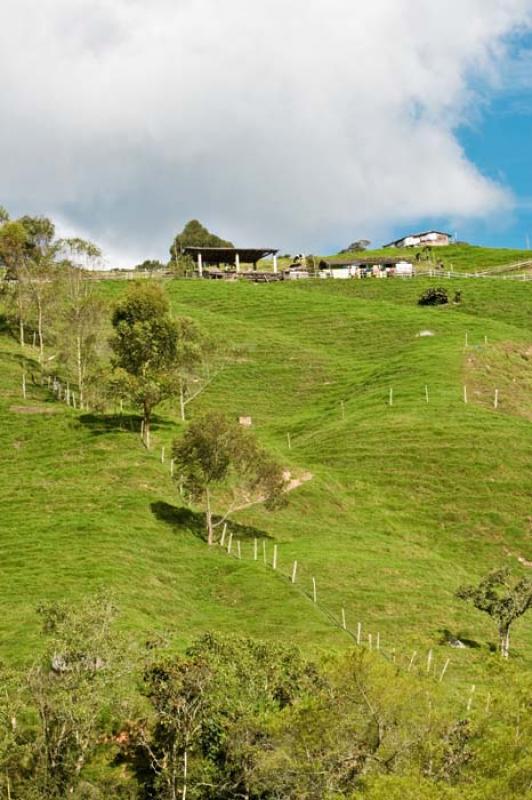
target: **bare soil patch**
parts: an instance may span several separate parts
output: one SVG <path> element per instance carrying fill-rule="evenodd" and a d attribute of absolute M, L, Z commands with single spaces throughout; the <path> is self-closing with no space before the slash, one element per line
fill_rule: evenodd
<path fill-rule="evenodd" d="M 60 410 L 52 406 L 11 406 L 9 410 L 13 413 L 26 414 L 55 414 Z"/>

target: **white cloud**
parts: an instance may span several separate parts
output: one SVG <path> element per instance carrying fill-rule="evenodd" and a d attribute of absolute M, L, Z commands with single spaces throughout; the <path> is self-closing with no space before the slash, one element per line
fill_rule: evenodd
<path fill-rule="evenodd" d="M 3 0 L 0 18 L 0 201 L 15 211 L 46 212 L 64 219 L 69 227 L 85 231 L 125 261 L 166 253 L 173 232 L 194 215 L 222 234 L 242 243 L 320 250 L 323 243 L 385 233 L 389 226 L 423 217 L 463 218 L 485 216 L 511 203 L 507 191 L 482 176 L 462 153 L 453 131 L 474 110 L 477 98 L 472 87 L 495 79 L 504 60 L 504 37 L 531 24 L 532 0 L 253 0 L 150 0 Z"/>

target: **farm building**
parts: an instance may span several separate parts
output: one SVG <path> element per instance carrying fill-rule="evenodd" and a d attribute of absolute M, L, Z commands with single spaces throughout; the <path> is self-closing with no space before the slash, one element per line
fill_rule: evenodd
<path fill-rule="evenodd" d="M 437 246 L 446 246 L 450 244 L 451 240 L 451 234 L 433 230 L 419 233 L 410 234 L 402 238 L 384 245 L 385 248 L 402 247 Z"/>
<path fill-rule="evenodd" d="M 240 273 L 242 264 L 252 265 L 253 271 L 257 270 L 257 262 L 268 256 L 273 256 L 273 273 L 277 275 L 277 256 L 278 250 L 273 248 L 246 248 L 224 247 L 190 247 L 183 248 L 183 254 L 191 256 L 196 263 L 198 275 L 203 278 L 205 268 L 206 277 L 221 277 L 226 274 Z M 208 270 L 209 266 L 218 268 L 211 275 Z M 219 267 L 225 266 L 223 273 Z"/>
<path fill-rule="evenodd" d="M 393 258 L 384 258 L 371 258 L 359 259 L 347 262 L 345 261 L 324 261 L 320 263 L 320 277 L 324 278 L 345 279 L 354 278 L 377 277 L 379 278 L 399 276 L 404 277 L 411 277 L 414 273 L 414 269 L 412 263 L 401 259 Z"/>

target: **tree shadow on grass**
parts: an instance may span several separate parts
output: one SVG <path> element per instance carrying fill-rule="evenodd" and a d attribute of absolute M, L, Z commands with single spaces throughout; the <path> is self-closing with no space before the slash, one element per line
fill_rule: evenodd
<path fill-rule="evenodd" d="M 92 435 L 97 436 L 112 433 L 134 433 L 140 436 L 141 424 L 141 417 L 137 414 L 124 413 L 110 414 L 87 413 L 82 415 L 78 418 L 79 423 L 88 429 Z M 153 418 L 151 427 L 152 433 L 173 427 L 171 423 L 160 418 Z"/>
<path fill-rule="evenodd" d="M 180 529 L 187 528 L 199 539 L 206 541 L 205 516 L 202 512 L 195 512 L 185 507 L 177 507 L 163 501 L 159 501 L 150 503 L 150 508 L 155 517 L 168 525 L 176 532 Z M 242 525 L 232 520 L 227 520 L 227 533 L 232 533 L 235 538 L 241 541 L 257 539 L 271 539 L 270 533 L 248 525 Z M 216 531 L 216 537 L 218 540 L 222 532 L 221 524 Z M 214 523 L 220 521 L 221 517 L 214 517 Z"/>

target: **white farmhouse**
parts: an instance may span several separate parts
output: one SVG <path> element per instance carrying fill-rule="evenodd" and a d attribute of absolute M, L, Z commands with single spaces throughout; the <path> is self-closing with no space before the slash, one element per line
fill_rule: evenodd
<path fill-rule="evenodd" d="M 438 246 L 448 246 L 451 242 L 451 234 L 439 231 L 432 230 L 419 233 L 411 234 L 382 246 L 387 248 L 400 247 Z"/>

